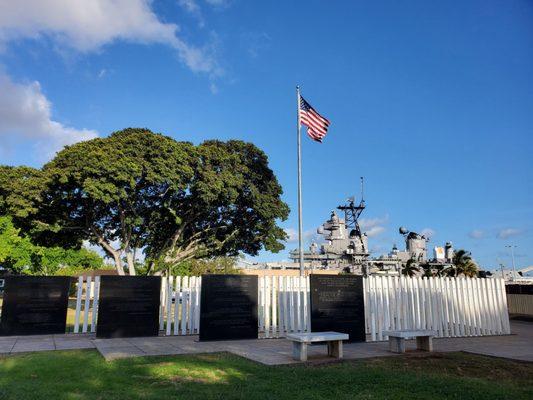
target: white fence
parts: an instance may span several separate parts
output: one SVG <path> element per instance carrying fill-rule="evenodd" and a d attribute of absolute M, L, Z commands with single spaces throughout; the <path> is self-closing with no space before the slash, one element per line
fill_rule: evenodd
<path fill-rule="evenodd" d="M 98 307 L 99 295 L 100 277 L 96 277 L 92 278 L 89 276 L 85 278 L 81 276 L 78 279 L 76 291 L 76 306 L 73 333 L 79 333 L 96 332 L 96 328 Z"/>
<path fill-rule="evenodd" d="M 442 278 L 420 278 L 372 276 L 364 279 L 365 315 L 366 332 L 370 341 L 378 341 L 387 339 L 382 331 L 400 329 L 431 329 L 437 331 L 439 337 L 475 336 L 509 334 L 510 330 L 504 282 L 500 279 Z M 268 276 L 259 278 L 258 303 L 259 331 L 267 338 L 284 336 L 289 332 L 305 332 L 310 330 L 310 298 L 308 277 Z M 160 329 L 167 335 L 177 335 L 198 334 L 199 328 L 201 277 L 177 277 L 162 277 L 160 316 Z M 95 332 L 98 303 L 99 278 L 89 278 L 84 282 L 81 277 L 78 283 L 74 332 Z M 86 295 L 94 292 L 94 296 Z"/>
<path fill-rule="evenodd" d="M 384 277 L 372 276 L 365 279 L 365 308 L 366 330 L 372 341 L 388 339 L 382 331 L 405 329 L 430 329 L 438 332 L 438 337 L 453 337 L 510 334 L 510 329 L 504 281 L 500 279 L 456 278 Z"/>
<path fill-rule="evenodd" d="M 165 332 L 166 335 L 177 335 L 198 334 L 199 330 L 201 277 L 189 277 L 171 276 L 162 278 L 162 286 L 160 308 L 160 330 Z"/>
<path fill-rule="evenodd" d="M 259 277 L 258 308 L 259 330 L 264 333 L 264 337 L 281 337 L 291 332 L 305 332 L 310 331 L 310 302 L 309 277 L 271 276 Z"/>

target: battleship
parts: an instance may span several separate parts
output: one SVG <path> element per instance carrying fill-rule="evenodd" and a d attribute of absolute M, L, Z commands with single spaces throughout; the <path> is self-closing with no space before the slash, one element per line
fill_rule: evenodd
<path fill-rule="evenodd" d="M 428 256 L 427 245 L 429 238 L 419 233 L 411 231 L 404 227 L 399 227 L 399 234 L 403 236 L 405 243 L 405 250 L 399 250 L 395 244 L 388 254 L 372 257 L 369 248 L 368 236 L 361 228 L 359 220 L 366 206 L 363 194 L 363 181 L 361 178 L 361 200 L 357 204 L 354 196 L 347 199 L 346 203 L 338 206 L 336 210 L 332 210 L 329 219 L 322 224 L 317 230 L 317 235 L 322 237 L 322 242 L 313 241 L 308 249 L 303 251 L 304 268 L 308 271 L 333 270 L 367 276 L 371 274 L 385 274 L 398 275 L 409 260 L 435 268 L 442 269 L 452 265 L 454 254 L 454 250 L 451 242 L 446 242 L 444 246 L 436 246 L 433 250 L 433 257 Z M 289 253 L 290 262 L 270 262 L 252 265 L 260 269 L 299 269 L 299 252 L 297 248 Z"/>
<path fill-rule="evenodd" d="M 389 253 L 375 257 L 370 257 L 367 234 L 360 228 L 359 219 L 366 206 L 363 198 L 357 205 L 353 196 L 343 205 L 338 206 L 337 210 L 345 215 L 342 219 L 334 209 L 331 213 L 330 218 L 317 229 L 317 234 L 323 236 L 324 242 L 319 245 L 314 241 L 303 254 L 305 268 L 314 270 L 325 269 L 340 270 L 360 275 L 393 273 L 398 275 L 408 261 L 412 260 L 419 264 L 428 264 L 433 267 L 446 267 L 452 264 L 454 253 L 452 243 L 448 242 L 442 247 L 435 247 L 432 259 L 428 256 L 427 245 L 429 238 L 423 235 L 403 227 L 399 227 L 399 233 L 403 236 L 405 243 L 405 250 L 400 250 L 394 245 Z M 292 266 L 285 264 L 285 268 L 298 268 L 299 253 L 297 249 L 290 252 L 289 257 L 293 261 Z"/>
<path fill-rule="evenodd" d="M 447 241 L 441 246 L 434 246 L 432 254 L 428 252 L 428 243 L 431 239 L 423 234 L 399 226 L 398 232 L 406 245 L 402 251 L 394 244 L 388 253 L 372 257 L 369 247 L 369 236 L 362 230 L 359 220 L 366 207 L 363 190 L 363 178 L 361 178 L 361 199 L 357 204 L 355 196 L 348 198 L 344 204 L 338 206 L 330 212 L 330 217 L 316 231 L 318 238 L 311 243 L 308 249 L 303 250 L 303 262 L 306 273 L 310 273 L 329 270 L 334 273 L 342 272 L 365 276 L 372 275 L 399 275 L 411 259 L 417 266 L 422 265 L 433 272 L 439 272 L 453 266 L 455 252 L 451 241 Z M 300 270 L 299 249 L 289 251 L 289 261 L 264 262 L 256 263 L 248 262 L 243 259 L 239 260 L 236 268 L 254 270 Z M 514 283 L 533 284 L 533 265 L 519 270 L 511 270 L 500 264 L 501 270 L 495 271 L 479 270 L 479 277 L 486 277 L 494 276 L 503 278 L 508 283 Z M 420 269 L 417 274 L 421 274 L 424 270 Z"/>

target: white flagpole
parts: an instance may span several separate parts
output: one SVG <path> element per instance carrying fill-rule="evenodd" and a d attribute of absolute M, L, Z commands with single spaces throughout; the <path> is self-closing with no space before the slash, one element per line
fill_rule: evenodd
<path fill-rule="evenodd" d="M 297 152 L 298 174 L 298 218 L 299 226 L 298 224 L 299 244 L 299 256 L 300 276 L 304 276 L 304 270 L 303 247 L 303 233 L 302 210 L 302 189 L 301 180 L 302 182 L 301 173 L 301 132 L 300 109 L 300 89 L 298 85 L 296 86 L 297 102 Z"/>

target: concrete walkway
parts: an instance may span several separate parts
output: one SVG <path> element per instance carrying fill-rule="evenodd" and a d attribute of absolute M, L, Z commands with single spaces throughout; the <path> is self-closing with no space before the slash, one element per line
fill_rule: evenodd
<path fill-rule="evenodd" d="M 0 354 L 10 354 L 39 351 L 95 348 L 108 360 L 137 356 L 191 354 L 215 352 L 230 352 L 267 365 L 292 364 L 297 362 L 292 359 L 292 343 L 284 339 L 272 339 L 202 342 L 198 342 L 198 336 L 169 336 L 115 339 L 97 339 L 92 335 L 81 335 L 68 334 L 63 335 L 0 337 Z M 462 338 L 442 338 L 434 340 L 434 351 L 439 352 L 465 351 L 479 354 L 533 362 L 533 323 L 529 322 L 511 321 L 512 335 Z M 389 352 L 387 342 L 348 343 L 344 345 L 344 359 L 354 359 L 396 355 Z M 327 360 L 326 345 L 309 346 L 309 361 Z M 407 341 L 407 350 L 415 351 L 415 341 Z"/>

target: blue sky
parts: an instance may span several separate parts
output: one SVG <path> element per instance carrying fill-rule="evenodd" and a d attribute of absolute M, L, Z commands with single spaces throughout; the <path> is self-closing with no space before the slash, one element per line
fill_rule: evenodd
<path fill-rule="evenodd" d="M 109 133 L 130 126 L 138 126 L 197 143 L 207 139 L 241 139 L 253 142 L 266 152 L 284 190 L 284 199 L 294 212 L 283 225 L 292 233 L 297 226 L 296 206 L 295 85 L 300 84 L 307 100 L 333 122 L 323 145 L 303 138 L 304 229 L 309 235 L 329 216 L 329 211 L 350 195 L 359 194 L 359 176 L 366 178 L 364 226 L 371 233 L 370 244 L 376 255 L 388 251 L 394 242 L 404 247 L 397 229 L 402 224 L 413 230 L 432 232 L 430 247 L 452 241 L 456 247 L 467 248 L 486 269 L 502 263 L 511 266 L 505 244 L 516 244 L 517 265 L 533 265 L 533 2 L 524 0 L 431 2 L 425 1 L 346 1 L 266 2 L 235 0 L 100 0 L 96 2 L 23 0 L 16 2 L 0 0 L 0 164 L 41 166 L 61 145 Z M 259 260 L 279 260 L 288 257 L 285 251 L 277 255 L 262 253 Z M 297 244 L 292 239 L 286 246 L 293 249 Z"/>

